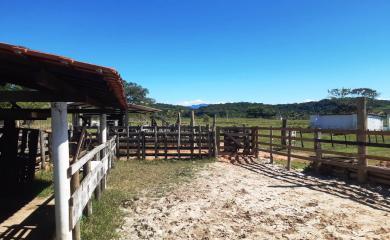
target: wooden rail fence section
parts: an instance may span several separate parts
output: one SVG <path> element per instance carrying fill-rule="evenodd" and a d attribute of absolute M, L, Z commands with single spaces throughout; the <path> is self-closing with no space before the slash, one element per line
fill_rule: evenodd
<path fill-rule="evenodd" d="M 215 131 L 214 131 L 208 127 L 196 126 L 179 126 L 167 127 L 163 126 L 149 127 L 134 127 L 130 126 L 126 132 L 126 128 L 120 127 L 110 127 L 110 135 L 118 135 L 118 152 L 119 156 L 124 156 L 128 159 L 132 158 L 145 159 L 149 157 L 157 159 L 162 158 L 166 159 L 171 158 L 189 158 L 189 159 L 214 157 L 216 153 L 214 147 Z"/>
<path fill-rule="evenodd" d="M 272 163 L 275 155 L 279 155 L 287 157 L 287 169 L 291 168 L 291 158 L 311 161 L 316 171 L 323 165 L 336 166 L 345 170 L 351 177 L 356 178 L 363 174 L 360 179 L 367 179 L 379 183 L 390 184 L 390 168 L 371 165 L 369 165 L 368 160 L 374 160 L 380 162 L 390 163 L 390 157 L 381 155 L 374 155 L 367 153 L 367 147 L 379 149 L 390 153 L 390 143 L 386 143 L 385 139 L 382 143 L 367 141 L 359 141 L 359 139 L 364 139 L 368 136 L 390 136 L 390 131 L 370 131 L 348 130 L 329 130 L 298 128 L 286 128 L 258 127 L 256 133 L 258 141 L 257 142 L 256 151 L 266 152 L 270 154 L 270 159 Z M 336 135 L 351 136 L 357 140 L 347 140 L 347 136 L 342 140 L 332 139 Z M 337 151 L 332 149 L 336 145 L 342 145 L 344 149 L 351 149 L 347 152 Z M 292 145 L 293 141 L 299 141 L 301 146 Z M 299 136 L 292 137 L 292 132 L 299 133 Z M 275 135 L 276 130 L 277 131 L 285 134 Z M 330 135 L 327 139 L 322 137 L 326 134 Z M 327 149 L 323 149 L 327 144 L 333 147 L 328 146 Z M 350 152 L 353 148 L 357 152 Z M 220 144 L 222 139 L 218 139 Z M 223 132 L 218 135 L 224 135 Z"/>
<path fill-rule="evenodd" d="M 78 178 L 78 182 L 71 181 L 73 191 L 69 202 L 70 210 L 70 228 L 75 229 L 83 214 L 84 210 L 87 217 L 92 214 L 91 198 L 94 196 L 99 200 L 101 192 L 106 188 L 106 178 L 109 171 L 113 164 L 113 160 L 116 154 L 116 136 L 114 136 L 106 142 L 97 146 L 71 165 L 68 170 L 68 178 L 72 180 L 77 176 L 77 178 L 82 175 L 81 182 Z"/>

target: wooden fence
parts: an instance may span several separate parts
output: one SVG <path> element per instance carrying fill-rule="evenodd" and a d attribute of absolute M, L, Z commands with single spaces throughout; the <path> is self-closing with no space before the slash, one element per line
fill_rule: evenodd
<path fill-rule="evenodd" d="M 108 172 L 112 165 L 116 152 L 116 136 L 114 136 L 106 142 L 99 145 L 71 164 L 68 170 L 68 177 L 71 181 L 71 197 L 69 202 L 70 212 L 70 228 L 79 235 L 80 228 L 79 222 L 84 210 L 87 217 L 92 214 L 92 208 L 91 199 L 94 195 L 96 199 L 100 199 L 101 192 L 106 188 L 106 179 Z M 78 237 L 74 237 L 74 239 L 79 239 L 79 236 Z"/>
<path fill-rule="evenodd" d="M 127 157 L 127 159 L 134 158 L 140 159 L 153 158 L 157 159 L 162 158 L 166 159 L 171 158 L 187 158 L 191 159 L 212 157 L 216 154 L 214 146 L 215 132 L 208 127 L 196 126 L 197 127 L 187 126 L 176 126 L 168 127 L 164 126 L 148 127 L 134 127 L 130 126 L 128 129 L 121 127 L 110 127 L 110 135 L 117 135 L 118 151 L 118 155 Z"/>
<path fill-rule="evenodd" d="M 381 162 L 386 164 L 390 163 L 390 131 L 370 131 L 348 130 L 329 130 L 296 128 L 284 128 L 258 127 L 257 137 L 259 140 L 257 143 L 257 151 L 268 152 L 272 163 L 275 155 L 280 155 L 285 157 L 287 161 L 287 169 L 291 169 L 291 159 L 298 159 L 311 161 L 315 169 L 318 171 L 322 165 L 335 166 L 341 168 L 350 177 L 355 178 L 366 179 L 380 183 L 390 184 L 390 168 L 376 165 Z M 369 140 L 371 136 L 380 136 L 381 142 L 374 142 Z M 374 152 L 374 154 L 369 153 Z"/>

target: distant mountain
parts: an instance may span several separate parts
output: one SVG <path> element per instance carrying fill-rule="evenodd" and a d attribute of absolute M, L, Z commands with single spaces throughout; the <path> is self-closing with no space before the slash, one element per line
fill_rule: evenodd
<path fill-rule="evenodd" d="M 232 103 L 203 105 L 203 104 L 196 105 L 189 107 L 165 104 L 155 104 L 154 107 L 162 110 L 162 114 L 171 115 L 178 111 L 181 111 L 183 117 L 189 117 L 192 110 L 195 110 L 195 114 L 198 116 L 208 115 L 209 116 L 217 115 L 219 117 L 229 117 L 270 118 L 276 118 L 285 117 L 291 119 L 308 119 L 309 116 L 313 114 L 347 114 L 356 112 L 356 99 L 352 98 L 346 98 L 344 99 L 325 99 L 317 101 L 287 104 L 275 104 L 275 105 L 259 103 L 240 102 Z M 370 113 L 383 114 L 390 110 L 390 101 L 386 100 L 368 100 L 368 108 Z"/>
<path fill-rule="evenodd" d="M 191 109 L 195 109 L 193 110 L 198 109 L 202 107 L 206 107 L 210 104 L 196 104 L 198 105 L 192 105 L 188 107 Z"/>

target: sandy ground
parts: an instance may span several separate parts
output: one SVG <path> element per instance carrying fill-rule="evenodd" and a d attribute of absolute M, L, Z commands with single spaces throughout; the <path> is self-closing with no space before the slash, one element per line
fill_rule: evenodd
<path fill-rule="evenodd" d="M 231 164 L 222 162 L 211 163 L 208 168 L 199 172 L 193 181 L 183 184 L 162 198 L 152 199 L 144 197 L 128 202 L 123 210 L 127 214 L 124 223 L 118 231 L 123 239 L 280 239 L 390 239 L 390 208 L 389 189 L 383 189 L 379 187 L 360 187 L 329 179 L 322 179 L 304 175 L 298 172 L 288 172 L 279 167 L 256 162 Z"/>

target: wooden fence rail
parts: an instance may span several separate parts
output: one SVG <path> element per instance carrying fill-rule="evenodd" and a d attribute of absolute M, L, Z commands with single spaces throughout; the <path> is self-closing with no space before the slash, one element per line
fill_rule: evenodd
<path fill-rule="evenodd" d="M 82 174 L 82 180 L 76 183 L 72 181 L 72 187 L 74 190 L 69 201 L 70 211 L 70 225 L 72 229 L 76 228 L 78 223 L 82 216 L 84 208 L 87 216 L 92 213 L 91 197 L 95 194 L 95 198 L 99 198 L 101 193 L 105 188 L 106 177 L 109 170 L 112 166 L 114 157 L 115 157 L 117 148 L 116 143 L 116 136 L 114 136 L 106 142 L 97 146 L 71 165 L 68 170 L 68 178 L 72 180 L 77 175 Z M 78 186 L 75 189 L 74 186 Z"/>
<path fill-rule="evenodd" d="M 148 157 L 169 159 L 167 158 L 188 158 L 192 159 L 197 158 L 206 158 L 215 156 L 214 144 L 215 132 L 207 127 L 196 126 L 164 127 L 154 127 L 128 127 L 128 129 L 121 127 L 110 127 L 110 135 L 118 135 L 118 152 L 119 156 L 125 156 L 127 159 L 132 158 L 145 159 Z"/>
<path fill-rule="evenodd" d="M 323 165 L 335 166 L 344 168 L 352 177 L 357 177 L 361 174 L 366 174 L 362 177 L 379 183 L 390 184 L 390 168 L 372 165 L 369 164 L 368 159 L 377 162 L 390 162 L 390 143 L 383 140 L 383 143 L 370 142 L 368 136 L 373 135 L 390 136 L 390 132 L 382 131 L 337 130 L 335 129 L 329 130 L 301 128 L 285 128 L 259 127 L 257 131 L 259 148 L 256 150 L 269 153 L 272 162 L 274 155 L 279 155 L 287 157 L 287 168 L 291 168 L 291 159 L 301 159 L 313 162 L 313 166 L 317 171 Z M 368 154 L 366 149 L 362 155 L 358 150 L 367 147 L 383 150 L 380 152 L 388 152 L 389 155 L 372 154 Z M 341 144 L 344 149 L 348 149 L 348 151 L 335 150 L 333 149 Z M 292 140 L 301 142 L 301 146 L 293 146 Z M 275 131 L 285 132 L 285 135 L 275 136 Z M 339 135 L 344 135 L 344 140 L 334 139 L 334 137 Z M 346 135 L 356 138 L 356 141 L 346 140 Z M 300 132 L 299 136 L 292 137 L 292 132 Z M 360 159 L 364 159 L 367 163 L 362 165 Z M 359 141 L 358 139 L 367 139 L 367 141 Z M 331 134 L 325 138 L 325 134 Z M 307 147 L 302 143 L 304 142 L 308 145 Z M 283 144 L 283 138 L 285 141 L 286 145 Z M 356 152 L 351 151 L 356 150 Z"/>

